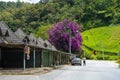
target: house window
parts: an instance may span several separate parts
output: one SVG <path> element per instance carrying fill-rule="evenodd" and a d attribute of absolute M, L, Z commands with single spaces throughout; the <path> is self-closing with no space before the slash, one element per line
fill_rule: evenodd
<path fill-rule="evenodd" d="M 9 37 L 9 34 L 8 29 L 5 34 L 5 37 Z"/>
<path fill-rule="evenodd" d="M 48 44 L 44 43 L 44 46 L 47 47 L 47 45 Z"/>
<path fill-rule="evenodd" d="M 36 44 L 38 44 L 38 41 L 36 41 Z"/>
<path fill-rule="evenodd" d="M 31 41 L 29 39 L 26 35 L 23 40 L 24 43 L 27 44 Z"/>

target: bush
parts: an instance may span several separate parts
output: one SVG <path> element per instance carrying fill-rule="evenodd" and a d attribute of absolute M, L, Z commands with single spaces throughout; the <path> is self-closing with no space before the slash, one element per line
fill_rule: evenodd
<path fill-rule="evenodd" d="M 116 56 L 104 55 L 104 60 L 115 60 L 119 59 L 119 56 Z M 103 59 L 103 55 L 97 55 L 97 60 L 102 60 Z"/>
<path fill-rule="evenodd" d="M 119 56 L 110 56 L 109 60 L 115 60 L 119 59 Z"/>
<path fill-rule="evenodd" d="M 119 64 L 119 69 L 120 67 L 120 60 L 119 58 L 116 62 Z"/>
<path fill-rule="evenodd" d="M 94 60 L 97 60 L 97 57 L 95 55 L 91 55 L 91 57 L 90 58 Z"/>
<path fill-rule="evenodd" d="M 102 60 L 103 58 L 103 56 L 101 55 L 97 55 L 96 59 L 97 57 L 97 60 Z"/>
<path fill-rule="evenodd" d="M 105 55 L 104 58 L 106 60 L 110 60 L 110 56 L 109 55 Z"/>

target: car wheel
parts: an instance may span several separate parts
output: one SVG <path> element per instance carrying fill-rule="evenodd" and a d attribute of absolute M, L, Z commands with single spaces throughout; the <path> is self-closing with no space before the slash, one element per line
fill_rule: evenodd
<path fill-rule="evenodd" d="M 80 66 L 82 65 L 80 64 L 79 64 Z"/>

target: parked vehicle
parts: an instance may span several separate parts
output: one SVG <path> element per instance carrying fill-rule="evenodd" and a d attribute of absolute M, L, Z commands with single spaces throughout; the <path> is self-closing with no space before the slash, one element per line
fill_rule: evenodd
<path fill-rule="evenodd" d="M 82 62 L 80 58 L 73 58 L 71 61 L 71 65 L 80 65 L 80 67 Z"/>

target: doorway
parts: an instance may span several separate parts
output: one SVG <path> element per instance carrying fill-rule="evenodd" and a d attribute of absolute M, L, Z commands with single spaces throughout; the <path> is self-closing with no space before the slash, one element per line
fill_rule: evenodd
<path fill-rule="evenodd" d="M 1 56 L 1 47 L 0 50 L 0 69 L 2 67 L 1 64 L 2 57 Z"/>

